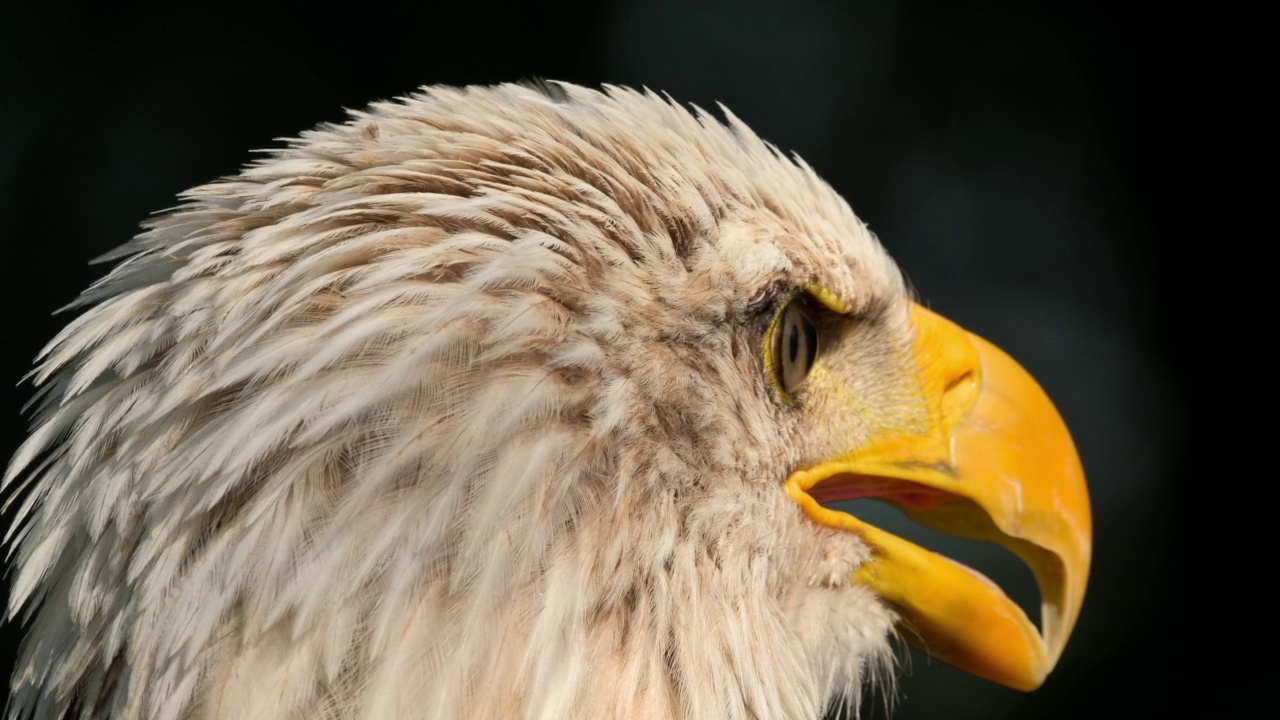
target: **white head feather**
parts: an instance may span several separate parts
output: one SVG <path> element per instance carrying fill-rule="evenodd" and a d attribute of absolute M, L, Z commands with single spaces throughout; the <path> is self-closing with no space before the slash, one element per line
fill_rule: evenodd
<path fill-rule="evenodd" d="M 311 132 L 237 175 L 196 188 L 110 257 L 125 259 L 78 302 L 90 307 L 46 348 L 35 379 L 42 386 L 34 430 L 13 460 L 5 481 L 29 487 L 19 510 L 11 612 L 30 615 L 31 629 L 14 677 L 11 717 L 312 719 L 457 718 L 815 718 L 837 697 L 856 704 L 859 686 L 887 665 L 893 614 L 847 578 L 868 552 L 856 536 L 813 524 L 779 489 L 788 470 L 812 452 L 761 370 L 759 344 L 773 293 L 816 274 L 857 311 L 900 304 L 905 295 L 897 269 L 847 205 L 804 164 L 786 158 L 730 116 L 726 126 L 649 93 L 507 86 L 484 89 L 433 88 Z"/>

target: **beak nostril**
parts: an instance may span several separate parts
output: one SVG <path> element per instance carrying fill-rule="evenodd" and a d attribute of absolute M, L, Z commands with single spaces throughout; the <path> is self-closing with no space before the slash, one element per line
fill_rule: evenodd
<path fill-rule="evenodd" d="M 944 392 L 951 392 L 952 390 L 974 382 L 974 372 L 971 370 L 966 370 L 948 383 L 944 389 Z"/>
<path fill-rule="evenodd" d="M 976 368 L 969 368 L 956 375 L 954 379 L 950 380 L 945 387 L 941 402 L 941 411 L 946 427 L 953 428 L 960 423 L 972 408 L 976 401 L 979 389 L 979 373 Z"/>

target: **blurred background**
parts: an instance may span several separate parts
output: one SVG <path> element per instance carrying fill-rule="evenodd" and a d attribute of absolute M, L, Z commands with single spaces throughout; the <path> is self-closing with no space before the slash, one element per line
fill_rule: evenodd
<path fill-rule="evenodd" d="M 1181 327 L 1194 300 L 1191 253 L 1178 249 L 1193 230 L 1187 212 L 1200 161 L 1185 90 L 1190 69 L 1174 21 L 1129 3 L 995 3 L 651 0 L 608 0 L 557 5 L 470 3 L 351 3 L 330 11 L 315 3 L 224 2 L 169 8 L 83 2 L 7 3 L 0 10 L 0 428 L 0 460 L 7 459 L 24 436 L 30 385 L 19 383 L 41 346 L 70 318 L 51 314 L 107 270 L 88 261 L 130 238 L 145 215 L 173 205 L 176 192 L 238 170 L 257 150 L 371 101 L 408 93 L 421 85 L 490 83 L 533 78 L 646 86 L 707 108 L 723 103 L 767 140 L 800 155 L 845 196 L 897 259 L 927 304 L 1005 349 L 1039 378 L 1072 429 L 1089 477 L 1095 512 L 1095 560 L 1083 616 L 1062 661 L 1043 689 L 1029 695 L 977 681 L 916 653 L 904 665 L 892 718 L 1144 717 L 1195 674 L 1189 650 L 1218 626 L 1189 620 L 1215 598 L 1180 570 L 1201 557 L 1204 541 L 1186 530 L 1224 520 L 1224 501 L 1190 494 L 1197 415 L 1190 382 L 1198 343 Z M 954 552 L 1036 603 L 1028 572 L 1002 555 L 954 545 Z M 0 674 L 7 678 L 21 629 L 8 625 L 0 635 Z M 882 695 L 863 704 L 864 717 L 886 717 Z M 892 513 L 864 510 L 895 529 Z"/>

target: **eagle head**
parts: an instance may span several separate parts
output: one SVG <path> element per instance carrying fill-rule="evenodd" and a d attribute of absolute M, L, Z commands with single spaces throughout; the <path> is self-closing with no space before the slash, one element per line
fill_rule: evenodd
<path fill-rule="evenodd" d="M 306 133 L 237 174 L 194 189 L 110 257 L 121 262 L 77 302 L 86 309 L 44 350 L 34 377 L 40 389 L 32 432 L 6 473 L 19 507 L 11 610 L 31 627 L 12 681 L 12 718 L 83 718 L 815 718 L 891 668 L 894 632 L 960 668 L 1020 689 L 1038 686 L 1060 655 L 1082 602 L 1090 554 L 1090 516 L 1082 472 L 1068 432 L 1047 397 L 1019 366 L 991 345 L 914 303 L 898 268 L 846 203 L 803 162 L 784 156 L 729 114 L 726 122 L 631 89 L 507 85 L 488 88 L 432 88 Z M 887 501 L 933 529 L 1003 543 L 1031 566 L 1043 593 L 1042 630 L 984 576 L 823 503 L 865 496 Z"/>

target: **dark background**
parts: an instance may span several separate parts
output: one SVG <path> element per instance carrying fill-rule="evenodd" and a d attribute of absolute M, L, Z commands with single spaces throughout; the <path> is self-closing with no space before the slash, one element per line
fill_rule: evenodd
<path fill-rule="evenodd" d="M 183 189 L 235 171 L 259 148 L 377 99 L 404 94 L 424 84 L 473 84 L 542 77 L 590 84 L 644 85 L 709 109 L 721 101 L 769 141 L 800 154 L 843 194 L 890 249 L 929 305 L 1016 356 L 1045 386 L 1072 428 L 1091 483 L 1095 517 L 1095 564 L 1083 615 L 1062 661 L 1043 689 L 1028 695 L 974 680 L 916 654 L 901 682 L 894 718 L 1144 717 L 1167 699 L 1198 696 L 1196 647 L 1222 629 L 1200 612 L 1216 599 L 1201 560 L 1207 540 L 1191 529 L 1227 525 L 1221 499 L 1191 495 L 1201 421 L 1192 384 L 1200 343 L 1186 327 L 1187 314 L 1204 300 L 1185 238 L 1198 233 L 1194 187 L 1203 173 L 1195 87 L 1204 64 L 1187 60 L 1186 32 L 1204 29 L 1132 3 L 1071 4 L 900 2 L 616 0 L 558 6 L 355 2 L 327 11 L 317 3 L 208 3 L 181 9 L 66 2 L 6 4 L 0 13 L 0 459 L 8 458 L 26 431 L 20 408 L 33 391 L 19 381 L 39 349 L 69 318 L 50 315 L 106 270 L 87 261 L 128 239 L 146 214 L 169 206 Z M 7 678 L 20 632 L 4 629 L 0 673 Z M 885 715 L 879 698 L 863 707 L 871 718 Z M 1239 691 L 1225 688 L 1213 693 L 1227 703 Z M 998 564 L 990 573 L 1004 583 L 1007 570 Z"/>

